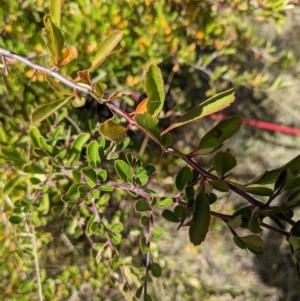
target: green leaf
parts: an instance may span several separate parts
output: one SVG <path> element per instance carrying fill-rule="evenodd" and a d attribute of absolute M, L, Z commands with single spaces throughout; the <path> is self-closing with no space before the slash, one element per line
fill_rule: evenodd
<path fill-rule="evenodd" d="M 90 166 L 94 168 L 98 167 L 98 164 L 99 166 L 101 159 L 100 161 L 99 150 L 98 144 L 96 141 L 91 141 L 87 147 L 87 158 Z"/>
<path fill-rule="evenodd" d="M 88 133 L 81 133 L 74 141 L 71 147 L 71 148 L 74 152 L 79 153 L 81 152 L 83 147 L 88 140 L 89 140 L 90 136 L 90 134 Z"/>
<path fill-rule="evenodd" d="M 38 128 L 36 127 L 32 127 L 30 131 L 30 136 L 32 143 L 34 147 L 38 147 L 42 146 L 40 144 L 39 138 L 40 140 L 41 134 Z"/>
<path fill-rule="evenodd" d="M 58 206 L 53 206 L 52 209 L 51 209 L 54 214 L 61 215 L 62 213 L 62 211 L 63 213 L 65 209 L 64 205 L 56 205 Z"/>
<path fill-rule="evenodd" d="M 106 184 L 104 185 L 102 185 L 98 188 L 103 191 L 109 191 L 107 192 L 113 191 L 114 187 L 110 185 Z"/>
<path fill-rule="evenodd" d="M 86 229 L 86 230 L 88 234 L 92 234 L 94 231 L 93 225 L 96 224 L 98 224 L 97 217 L 97 215 L 95 214 L 91 216 L 87 224 Z"/>
<path fill-rule="evenodd" d="M 228 226 L 229 226 L 234 229 L 235 229 L 241 226 L 242 222 L 242 216 L 240 215 L 236 215 L 238 216 L 233 217 L 233 219 L 228 222 Z"/>
<path fill-rule="evenodd" d="M 252 206 L 250 205 L 248 206 L 246 206 L 239 209 L 232 215 L 235 216 L 240 215 L 244 218 L 250 218 L 252 214 Z"/>
<path fill-rule="evenodd" d="M 10 194 L 10 193 L 14 188 L 16 186 L 21 182 L 24 177 L 20 175 L 18 175 L 16 176 L 12 179 L 7 182 L 6 182 L 3 192 L 6 194 Z"/>
<path fill-rule="evenodd" d="M 151 296 L 147 293 L 144 298 L 144 301 L 152 301 L 152 300 Z M 148 279 L 148 281 L 149 281 L 149 280 Z"/>
<path fill-rule="evenodd" d="M 57 100 L 40 106 L 36 109 L 34 110 L 30 116 L 31 121 L 34 123 L 38 123 L 42 121 L 58 110 L 69 102 L 70 98 L 68 98 L 64 100 Z"/>
<path fill-rule="evenodd" d="M 136 175 L 135 177 L 136 183 L 137 183 L 143 186 L 144 185 L 148 182 L 148 176 L 144 174 L 139 174 L 141 175 Z"/>
<path fill-rule="evenodd" d="M 284 191 L 296 188 L 300 186 L 300 178 L 299 176 L 291 180 L 287 180 L 287 182 L 284 188 Z"/>
<path fill-rule="evenodd" d="M 94 89 L 96 93 L 96 97 L 99 99 L 101 99 L 104 93 L 104 90 L 100 81 L 96 82 L 94 85 Z"/>
<path fill-rule="evenodd" d="M 258 219 L 259 207 L 255 207 L 251 209 L 253 210 L 252 211 L 250 220 L 248 224 L 248 228 L 251 232 L 255 233 L 259 233 L 263 231 L 262 230 L 260 227 L 260 223 Z"/>
<path fill-rule="evenodd" d="M 296 249 L 300 248 L 300 241 L 299 236 L 294 236 L 290 235 L 289 238 L 289 240 L 288 240 L 291 245 L 292 245 L 294 249 Z"/>
<path fill-rule="evenodd" d="M 8 141 L 7 136 L 3 125 L 0 121 L 0 143 L 2 144 L 6 144 Z"/>
<path fill-rule="evenodd" d="M 148 202 L 146 200 L 142 199 L 136 202 L 134 207 L 135 207 L 136 212 L 140 212 L 149 211 L 151 210 L 151 207 L 150 207 Z"/>
<path fill-rule="evenodd" d="M 32 163 L 28 165 L 27 165 L 23 168 L 23 172 L 27 173 L 38 174 L 44 174 L 48 173 L 47 169 L 45 168 L 43 168 L 36 164 L 32 164 Z"/>
<path fill-rule="evenodd" d="M 229 191 L 229 187 L 227 183 L 223 181 L 215 180 L 210 181 L 209 182 L 212 186 L 215 189 L 221 192 L 227 192 Z"/>
<path fill-rule="evenodd" d="M 157 116 L 163 108 L 165 95 L 164 94 L 164 85 L 160 69 L 155 65 L 153 64 L 149 66 L 149 67 L 146 74 L 146 83 L 145 81 L 146 91 L 148 96 L 147 107 L 147 112 L 152 116 Z"/>
<path fill-rule="evenodd" d="M 83 107 L 86 103 L 86 98 L 84 97 L 79 97 L 78 95 L 74 95 L 74 97 L 72 99 L 72 106 L 76 108 L 78 108 Z"/>
<path fill-rule="evenodd" d="M 49 144 L 47 143 L 46 139 L 42 136 L 41 136 L 39 141 L 42 148 L 44 150 L 50 154 L 54 154 L 53 153 L 54 148 Z"/>
<path fill-rule="evenodd" d="M 20 216 L 11 216 L 9 219 L 9 221 L 13 224 L 20 224 L 18 223 L 22 222 L 23 218 Z"/>
<path fill-rule="evenodd" d="M 157 278 L 161 276 L 162 270 L 159 264 L 157 263 L 151 263 L 151 271 L 153 276 Z"/>
<path fill-rule="evenodd" d="M 162 142 L 159 130 L 158 123 L 158 119 L 154 117 L 147 113 L 143 114 L 138 114 L 134 117 L 137 123 L 142 129 L 146 134 L 150 135 L 150 136 L 154 141 L 160 145 L 162 145 Z"/>
<path fill-rule="evenodd" d="M 116 223 L 112 225 L 111 230 L 117 232 L 122 232 L 124 227 L 123 228 L 123 224 L 121 223 Z"/>
<path fill-rule="evenodd" d="M 150 275 L 145 275 L 141 277 L 140 281 L 143 282 L 152 282 L 152 279 Z"/>
<path fill-rule="evenodd" d="M 120 160 L 116 160 L 114 164 L 115 168 L 115 169 L 117 173 L 120 178 L 121 179 L 126 183 L 132 183 L 132 174 L 131 167 L 124 161 Z"/>
<path fill-rule="evenodd" d="M 196 246 L 196 245 L 200 245 L 204 240 L 208 231 L 210 222 L 210 208 L 209 203 L 206 196 L 203 191 L 202 189 L 199 194 L 197 196 L 195 202 L 195 209 L 189 230 L 190 241 Z"/>
<path fill-rule="evenodd" d="M 143 168 L 147 171 L 146 172 L 147 176 L 149 176 L 153 174 L 153 172 L 154 174 L 156 170 L 154 166 L 152 165 L 148 165 Z"/>
<path fill-rule="evenodd" d="M 236 116 L 232 116 L 227 119 L 220 122 L 213 128 L 203 136 L 197 149 L 191 152 L 190 155 L 194 156 L 195 155 L 201 155 L 210 153 L 214 151 L 221 146 L 224 141 L 225 141 L 233 135 L 238 131 L 242 123 L 241 118 Z M 232 161 L 228 166 L 234 165 Z"/>
<path fill-rule="evenodd" d="M 180 205 L 178 205 L 174 208 L 174 212 L 175 216 L 181 219 L 183 219 L 187 217 L 188 215 L 188 213 L 187 208 Z"/>
<path fill-rule="evenodd" d="M 300 204 L 300 189 L 296 189 L 298 190 L 294 190 L 289 196 L 286 202 L 282 204 L 284 205 L 284 206 L 289 208 L 291 207 L 298 206 L 296 205 Z"/>
<path fill-rule="evenodd" d="M 75 169 L 73 169 L 72 174 L 73 178 L 76 182 L 80 182 L 81 180 L 81 167 Z"/>
<path fill-rule="evenodd" d="M 79 183 L 73 183 L 69 188 L 67 192 L 63 197 L 62 195 L 62 200 L 66 202 L 71 201 L 69 200 L 74 200 L 79 194 L 78 189 L 80 185 Z"/>
<path fill-rule="evenodd" d="M 262 238 L 260 236 L 256 235 L 246 235 L 248 236 L 240 237 L 246 244 L 248 250 L 257 255 L 260 255 L 264 253 L 263 242 Z"/>
<path fill-rule="evenodd" d="M 177 190 L 182 191 L 188 183 L 192 180 L 193 176 L 192 172 L 189 167 L 186 166 L 182 168 L 177 175 L 176 178 L 175 182 Z"/>
<path fill-rule="evenodd" d="M 290 231 L 290 233 L 293 237 L 294 236 L 300 237 L 300 221 L 297 221 L 292 227 Z"/>
<path fill-rule="evenodd" d="M 156 117 L 152 117 L 150 114 L 146 113 L 142 114 L 137 114 L 134 118 L 137 123 L 139 126 L 145 133 L 147 135 L 152 139 L 158 144 L 161 146 L 167 146 L 171 144 L 172 144 L 173 137 L 168 133 L 165 135 L 161 137 L 159 130 L 158 120 Z"/>
<path fill-rule="evenodd" d="M 165 130 L 164 130 L 162 134 L 164 134 L 175 128 L 196 120 L 221 110 L 229 106 L 234 100 L 234 91 L 235 90 L 231 89 L 216 95 L 197 106 L 195 107 L 177 120 Z"/>
<path fill-rule="evenodd" d="M 81 170 L 81 171 L 84 176 L 91 181 L 95 185 L 97 182 L 97 176 L 95 170 L 89 167 L 86 167 Z"/>
<path fill-rule="evenodd" d="M 26 293 L 32 290 L 33 289 L 34 281 L 33 279 L 28 279 L 24 281 L 23 281 L 19 288 L 19 291 L 22 293 Z"/>
<path fill-rule="evenodd" d="M 231 153 L 227 152 L 217 152 L 213 158 L 212 160 L 214 167 L 214 168 L 219 176 L 219 177 L 223 178 L 224 175 L 233 168 L 237 165 L 236 159 L 235 158 Z"/>
<path fill-rule="evenodd" d="M 59 127 L 58 125 L 53 133 L 51 133 L 52 138 L 54 139 L 52 140 L 58 140 L 62 135 L 65 131 L 65 129 L 63 125 L 59 125 Z"/>
<path fill-rule="evenodd" d="M 141 237 L 140 242 L 140 247 L 142 254 L 144 254 L 148 252 L 150 250 L 148 246 L 147 247 L 146 238 L 144 237 L 145 236 Z"/>
<path fill-rule="evenodd" d="M 124 34 L 120 31 L 114 31 L 106 38 L 105 38 L 96 51 L 96 54 L 90 60 L 91 65 L 87 71 L 91 72 L 97 68 L 106 58 L 108 56 L 112 53 L 113 49 L 115 48 L 122 38 Z"/>
<path fill-rule="evenodd" d="M 1 149 L 1 153 L 8 159 L 16 163 L 17 164 L 23 164 L 27 162 L 24 157 L 26 156 L 20 151 L 15 148 L 11 147 L 12 146 L 8 146 L 6 147 L 2 147 Z"/>
<path fill-rule="evenodd" d="M 122 236 L 118 233 L 110 233 L 110 236 L 112 240 L 115 244 L 119 244 L 121 242 L 122 238 Z"/>
<path fill-rule="evenodd" d="M 102 181 L 106 181 L 107 177 L 107 171 L 102 169 L 101 169 L 99 170 L 98 171 L 97 176 L 99 180 L 99 181 L 104 182 Z"/>
<path fill-rule="evenodd" d="M 163 208 L 168 206 L 172 204 L 173 204 L 173 199 L 169 197 L 170 198 L 166 198 L 162 200 L 159 202 L 158 201 L 157 207 L 159 208 Z"/>
<path fill-rule="evenodd" d="M 300 173 L 300 155 L 299 155 L 281 167 L 279 168 L 268 171 L 266 171 L 261 175 L 252 180 L 248 185 L 257 184 L 272 184 L 276 183 L 277 180 L 280 175 L 284 169 L 289 169 L 290 173 L 296 176 Z"/>
<path fill-rule="evenodd" d="M 177 223 L 181 221 L 180 220 L 171 210 L 167 209 L 165 209 L 162 213 L 162 217 L 171 222 Z"/>
<path fill-rule="evenodd" d="M 173 136 L 169 133 L 164 134 L 161 138 L 162 140 L 162 145 L 165 146 L 170 146 L 173 142 Z"/>
<path fill-rule="evenodd" d="M 267 188 L 268 187 L 256 186 L 248 186 L 244 191 L 251 194 L 263 196 L 271 196 L 273 193 L 273 189 Z"/>
<path fill-rule="evenodd" d="M 100 197 L 100 191 L 98 190 L 93 190 L 91 194 L 92 197 L 98 200 Z"/>
<path fill-rule="evenodd" d="M 144 285 L 141 285 L 136 292 L 135 296 L 138 298 L 140 298 L 142 294 L 144 287 Z"/>
<path fill-rule="evenodd" d="M 45 74 L 45 80 L 52 89 L 56 91 L 65 96 L 70 96 L 71 99 L 72 93 L 73 95 L 71 88 L 62 84 L 61 82 L 57 82 L 53 77 L 47 74 Z M 67 111 L 63 109 L 61 110 L 59 116 L 58 115 L 58 120 L 59 122 L 63 120 L 67 114 Z"/>
<path fill-rule="evenodd" d="M 51 20 L 53 21 L 58 28 L 60 27 L 61 13 L 62 0 L 50 0 L 50 8 L 49 6 Z"/>
<path fill-rule="evenodd" d="M 192 200 L 193 202 L 195 195 L 195 190 L 193 186 L 187 186 L 185 189 L 185 193 L 187 201 Z"/>
<path fill-rule="evenodd" d="M 46 45 L 53 56 L 55 61 L 55 65 L 59 66 L 61 61 L 62 61 L 63 55 L 62 51 L 65 43 L 64 37 L 62 33 L 58 27 L 53 23 L 49 15 L 44 16 L 44 23 L 45 27 L 42 31 L 42 36 L 44 40 Z"/>
<path fill-rule="evenodd" d="M 294 177 L 288 169 L 283 169 L 277 179 L 274 186 L 274 190 L 276 190 L 282 187 L 286 184 L 287 178 L 287 177 L 291 177 L 293 179 Z"/>
<path fill-rule="evenodd" d="M 97 203 L 99 206 L 103 206 L 107 204 L 108 204 L 108 202 L 110 199 L 110 194 L 105 194 L 107 193 L 103 194 L 102 195 Z"/>
<path fill-rule="evenodd" d="M 246 249 L 247 247 L 246 243 L 238 236 L 236 235 L 234 235 L 233 238 L 234 243 L 240 248 L 242 249 Z"/>
<path fill-rule="evenodd" d="M 159 240 L 163 235 L 164 231 L 163 230 L 161 227 L 156 227 L 152 230 L 151 234 L 152 240 L 155 242 Z"/>
<path fill-rule="evenodd" d="M 140 220 L 141 225 L 145 227 L 148 227 L 150 223 L 150 218 L 147 216 L 143 215 Z"/>
<path fill-rule="evenodd" d="M 208 196 L 207 194 L 208 200 L 210 205 L 215 203 L 217 200 L 217 195 L 211 192 Z"/>
<path fill-rule="evenodd" d="M 127 136 L 127 128 L 121 126 L 110 120 L 108 120 L 103 123 L 99 125 L 98 130 L 101 135 L 109 140 L 116 142 L 120 142 L 126 138 Z"/>
<path fill-rule="evenodd" d="M 264 173 L 259 176 L 255 178 L 249 183 L 248 182 L 247 186 L 254 185 L 259 185 L 274 184 L 279 176 L 281 172 L 281 169 L 276 169 L 269 171 L 265 171 Z"/>
<path fill-rule="evenodd" d="M 299 155 L 297 156 L 290 161 L 284 165 L 283 164 L 282 169 L 289 169 L 292 175 L 296 176 L 300 174 L 300 155 Z"/>

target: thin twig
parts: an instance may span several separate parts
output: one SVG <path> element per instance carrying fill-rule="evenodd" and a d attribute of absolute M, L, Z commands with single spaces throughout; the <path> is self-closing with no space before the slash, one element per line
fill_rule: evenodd
<path fill-rule="evenodd" d="M 5 58 L 9 58 L 13 60 L 17 60 L 25 64 L 34 70 L 43 72 L 54 78 L 58 79 L 61 82 L 74 89 L 75 90 L 90 94 L 94 94 L 96 92 L 90 87 L 85 87 L 76 83 L 71 80 L 68 79 L 62 75 L 48 68 L 40 66 L 40 65 L 34 63 L 28 59 L 22 56 L 16 54 L 10 51 L 0 48 L 0 56 L 5 59 Z M 8 75 L 8 72 L 5 73 L 7 67 L 4 64 L 4 75 Z"/>
<path fill-rule="evenodd" d="M 78 133 L 78 134 L 82 133 L 82 132 L 78 125 L 76 124 L 72 118 L 66 115 L 65 118 L 71 123 Z"/>
<path fill-rule="evenodd" d="M 279 229 L 267 224 L 262 222 L 260 225 L 261 226 L 268 229 L 278 233 L 286 237 L 287 239 L 290 235 L 290 233 L 286 231 Z"/>
<path fill-rule="evenodd" d="M 251 205 L 256 206 L 262 208 L 266 208 L 270 207 L 268 205 L 258 201 L 242 190 L 233 184 L 228 182 L 226 182 L 230 189 L 236 193 L 241 196 L 251 204 Z M 194 161 L 193 162 L 192 158 L 186 155 L 182 159 L 199 172 L 203 177 L 208 178 L 213 180 L 217 180 L 220 179 L 216 176 L 206 171 L 202 168 Z M 295 221 L 288 217 L 283 214 L 280 213 L 277 215 L 291 225 L 295 225 Z"/>
<path fill-rule="evenodd" d="M 38 253 L 36 239 L 35 229 L 33 225 L 31 225 L 31 235 L 32 243 L 33 247 L 34 259 L 36 274 L 38 289 L 38 293 L 39 301 L 43 301 L 43 296 L 41 280 L 39 265 L 38 257 Z"/>
<path fill-rule="evenodd" d="M 150 214 L 150 221 L 147 230 L 147 239 L 146 243 L 148 251 L 147 250 L 146 257 L 146 276 L 150 275 L 149 274 L 151 260 L 150 255 L 151 238 L 151 234 L 153 230 L 153 211 L 151 211 Z M 144 300 L 146 300 L 147 292 L 147 285 L 148 281 L 146 278 L 146 280 L 144 283 Z"/>
<path fill-rule="evenodd" d="M 266 205 L 270 205 L 273 200 L 281 193 L 284 188 L 284 185 L 280 187 L 276 192 L 271 195 L 266 203 Z"/>
<path fill-rule="evenodd" d="M 261 226 L 270 230 L 278 233 L 286 237 L 289 237 L 290 235 L 289 233 L 285 231 L 274 227 L 268 224 L 262 222 L 260 225 Z M 217 212 L 211 211 L 211 215 L 217 217 L 221 219 L 225 222 L 228 223 L 232 218 L 233 220 L 233 216 L 231 215 L 222 214 Z M 245 221 L 247 221 L 247 219 L 242 219 Z M 231 227 L 230 228 L 231 230 Z"/>

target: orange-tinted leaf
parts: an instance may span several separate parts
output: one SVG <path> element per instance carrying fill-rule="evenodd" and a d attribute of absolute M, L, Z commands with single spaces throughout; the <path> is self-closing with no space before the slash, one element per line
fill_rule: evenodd
<path fill-rule="evenodd" d="M 140 114 L 147 113 L 147 108 L 148 98 L 146 98 L 140 102 L 137 107 L 134 113 L 136 114 Z"/>

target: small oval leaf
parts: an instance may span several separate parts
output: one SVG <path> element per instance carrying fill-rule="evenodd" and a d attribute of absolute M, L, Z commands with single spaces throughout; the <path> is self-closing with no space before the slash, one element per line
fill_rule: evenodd
<path fill-rule="evenodd" d="M 147 112 L 152 116 L 157 116 L 163 108 L 165 95 L 164 94 L 164 85 L 160 69 L 155 65 L 153 64 L 149 66 L 149 67 L 146 74 L 146 83 L 145 83 L 147 95 L 148 95 L 147 108 Z"/>
<path fill-rule="evenodd" d="M 121 180 L 122 180 L 127 183 L 132 183 L 132 173 L 131 168 L 125 161 L 121 160 L 116 160 L 114 164 L 115 168 L 116 171 Z"/>
<path fill-rule="evenodd" d="M 87 158 L 90 166 L 94 168 L 96 168 L 100 163 L 99 149 L 97 141 L 91 141 L 87 147 Z"/>
<path fill-rule="evenodd" d="M 192 172 L 189 167 L 186 166 L 182 168 L 177 175 L 176 178 L 175 182 L 177 190 L 182 191 L 188 183 L 192 180 L 193 176 Z"/>
<path fill-rule="evenodd" d="M 168 206 L 172 204 L 173 204 L 173 199 L 171 198 L 166 198 L 161 201 L 157 203 L 157 207 L 159 208 L 163 208 Z"/>
<path fill-rule="evenodd" d="M 159 264 L 157 263 L 151 263 L 151 271 L 153 276 L 156 277 L 156 278 L 161 276 L 162 270 Z"/>
<path fill-rule="evenodd" d="M 228 139 L 238 131 L 241 125 L 242 121 L 240 117 L 236 116 L 232 116 L 225 120 L 223 120 L 217 124 L 217 125 L 204 135 L 199 144 L 198 148 L 194 151 L 189 154 L 193 156 L 198 155 L 207 154 L 216 150 L 222 143 Z M 215 134 L 218 133 L 218 135 Z"/>
<path fill-rule="evenodd" d="M 195 202 L 195 209 L 189 230 L 190 241 L 196 246 L 196 245 L 200 245 L 204 240 L 208 231 L 210 222 L 210 208 L 209 203 L 205 194 L 202 189 L 199 194 L 197 196 Z"/>
<path fill-rule="evenodd" d="M 167 209 L 165 209 L 162 213 L 162 217 L 171 222 L 175 222 L 176 223 L 180 222 L 180 219 L 177 217 L 175 215 L 171 210 Z"/>
<path fill-rule="evenodd" d="M 140 200 L 138 200 L 135 204 L 135 208 L 136 212 L 141 212 L 150 211 L 151 209 L 151 208 L 146 200 L 142 199 Z"/>

